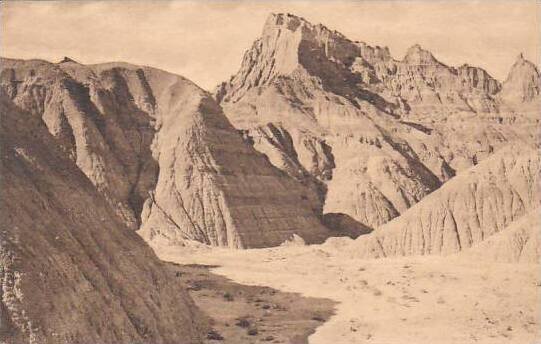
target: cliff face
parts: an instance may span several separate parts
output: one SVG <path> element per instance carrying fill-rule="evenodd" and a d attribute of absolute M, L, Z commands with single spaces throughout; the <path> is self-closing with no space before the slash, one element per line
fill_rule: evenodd
<path fill-rule="evenodd" d="M 40 118 L 20 110 L 7 96 L 0 92 L 0 110 L 2 114 L 0 137 L 2 150 L 1 161 L 2 188 L 0 246 L 0 338 L 7 343 L 200 343 L 202 328 L 198 328 L 201 317 L 182 285 L 178 283 L 139 236 L 128 228 L 90 181 L 63 152 Z"/>
<path fill-rule="evenodd" d="M 388 49 L 352 41 L 322 25 L 314 25 L 301 18 L 287 14 L 275 14 L 268 18 L 261 36 L 246 53 L 238 72 L 216 89 L 215 96 L 234 125 L 257 137 L 253 147 L 269 156 L 272 163 L 292 176 L 302 173 L 301 179 L 319 181 L 319 191 L 324 213 L 344 214 L 369 227 L 375 228 L 398 216 L 459 172 L 475 165 L 503 147 L 518 142 L 536 142 L 537 121 L 523 107 L 505 102 L 501 84 L 481 68 L 464 65 L 457 68 L 446 66 L 418 45 L 411 47 L 402 60 L 393 59 Z M 267 126 L 280 127 L 280 133 L 271 131 L 262 136 L 256 133 Z M 287 147 L 274 144 L 284 136 L 292 138 Z"/>
<path fill-rule="evenodd" d="M 447 254 L 464 250 L 478 244 L 492 235 L 504 231 L 509 238 L 500 240 L 504 241 L 513 240 L 514 235 L 527 239 L 534 236 L 516 229 L 514 234 L 507 228 L 526 214 L 539 208 L 540 201 L 538 189 L 539 157 L 537 150 L 526 147 L 507 147 L 469 170 L 463 172 L 449 181 L 439 189 L 406 211 L 401 216 L 382 226 L 369 235 L 358 239 L 352 250 L 362 257 L 383 257 L 401 255 Z M 512 257 L 521 257 L 522 245 L 509 248 L 512 252 L 495 253 Z M 533 253 L 537 249 L 532 240 Z M 503 251 L 496 247 L 495 251 Z"/>
<path fill-rule="evenodd" d="M 17 105 L 43 120 L 59 146 L 76 164 L 106 198 L 126 224 L 149 240 L 164 240 L 169 243 L 180 243 L 187 239 L 218 246 L 241 247 L 276 246 L 296 234 L 308 242 L 320 242 L 328 236 L 326 228 L 321 225 L 317 214 L 321 204 L 316 195 L 305 189 L 301 182 L 288 176 L 270 164 L 264 156 L 245 143 L 223 114 L 221 109 L 208 94 L 184 78 L 155 69 L 119 63 L 85 66 L 70 60 L 57 64 L 40 61 L 22 61 L 3 59 L 0 86 Z"/>

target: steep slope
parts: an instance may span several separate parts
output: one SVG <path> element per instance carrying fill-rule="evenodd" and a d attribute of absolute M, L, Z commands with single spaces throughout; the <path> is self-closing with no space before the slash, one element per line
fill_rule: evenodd
<path fill-rule="evenodd" d="M 520 54 L 511 69 L 506 79 L 502 85 L 502 90 L 498 95 L 503 104 L 508 107 L 510 112 L 515 113 L 524 113 L 534 120 L 539 120 L 539 112 L 541 108 L 541 77 L 535 64 L 527 60 Z"/>
<path fill-rule="evenodd" d="M 519 110 L 500 113 L 501 103 L 498 94 L 503 86 L 483 69 L 466 65 L 456 68 L 444 65 L 429 52 L 416 45 L 409 50 L 403 60 L 393 60 L 388 49 L 352 41 L 320 24 L 314 25 L 299 17 L 288 14 L 272 14 L 266 21 L 261 36 L 245 54 L 240 70 L 227 81 L 218 86 L 215 96 L 234 125 L 244 130 L 256 149 L 268 155 L 273 164 L 295 178 L 313 186 L 313 179 L 319 180 L 319 195 L 324 201 L 323 212 L 347 215 L 367 226 L 375 228 L 397 216 L 440 186 L 459 171 L 469 168 L 512 142 L 530 143 L 536 140 L 537 119 L 524 117 Z M 280 128 L 279 132 L 272 131 L 261 136 L 261 131 L 270 126 Z M 290 137 L 287 147 L 274 144 L 286 136 Z"/>
<path fill-rule="evenodd" d="M 520 54 L 511 69 L 502 87 L 501 97 L 506 101 L 512 104 L 529 103 L 538 101 L 541 93 L 541 83 L 539 73 L 536 66 L 529 61 L 525 60 L 522 54 Z"/>
<path fill-rule="evenodd" d="M 465 253 L 466 256 L 470 256 L 474 259 L 485 259 L 492 262 L 521 263 L 538 263 L 541 256 L 541 247 L 539 244 L 539 228 L 541 228 L 541 209 L 537 208 L 511 224 L 503 231 L 494 235 Z"/>
<path fill-rule="evenodd" d="M 264 156 L 245 143 L 223 114 L 221 109 L 208 94 L 184 78 L 152 68 L 119 63 L 85 66 L 68 59 L 58 64 L 41 61 L 24 61 L 3 59 L 0 82 L 2 88 L 18 106 L 43 119 L 59 145 L 76 163 L 131 228 L 139 230 L 146 240 L 164 240 L 169 243 L 181 243 L 185 240 L 197 240 L 211 245 L 235 247 L 258 247 L 279 245 L 296 233 L 309 243 L 323 241 L 329 234 L 318 218 L 321 205 L 315 192 L 305 189 L 301 183 L 272 166 Z"/>
<path fill-rule="evenodd" d="M 56 145 L 41 119 L 22 111 L 0 92 L 0 110 L 2 114 L 0 137 L 2 150 L 1 161 L 2 188 L 0 246 L 0 342 L 13 343 L 201 343 L 198 325 L 200 315 L 185 291 L 135 232 L 128 229 L 90 182 Z"/>
<path fill-rule="evenodd" d="M 539 155 L 536 149 L 525 147 L 507 147 L 471 169 L 463 172 L 443 185 L 440 189 L 428 196 L 394 220 L 380 227 L 369 235 L 358 239 L 350 248 L 359 256 L 372 258 L 403 255 L 448 254 L 463 250 L 476 244 L 499 232 L 506 231 L 509 225 L 534 209 L 538 209 L 540 200 L 538 191 Z"/>

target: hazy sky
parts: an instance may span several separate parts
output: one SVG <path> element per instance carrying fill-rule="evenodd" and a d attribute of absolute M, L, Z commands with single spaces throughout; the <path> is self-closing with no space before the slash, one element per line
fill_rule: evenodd
<path fill-rule="evenodd" d="M 452 65 L 460 65 L 466 62 L 483 67 L 497 78 L 502 80 L 518 54 L 524 52 L 525 57 L 533 61 L 539 61 L 539 15 L 541 6 L 534 0 L 478 1 L 279 1 L 116 1 L 38 2 L 7 1 L 1 4 L 1 56 L 19 58 L 38 58 L 55 61 L 68 56 L 82 63 L 94 63 L 110 61 L 124 61 L 158 67 L 185 76 L 205 88 L 211 88 L 226 79 L 238 69 L 244 52 L 260 34 L 263 23 L 270 12 L 287 12 L 299 15 L 314 23 L 321 23 L 344 34 L 351 39 L 389 47 L 393 56 L 401 59 L 408 47 L 416 43 L 431 51 L 442 62 Z"/>

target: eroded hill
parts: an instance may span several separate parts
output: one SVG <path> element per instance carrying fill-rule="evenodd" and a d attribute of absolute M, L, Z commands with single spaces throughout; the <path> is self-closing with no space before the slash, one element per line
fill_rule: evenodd
<path fill-rule="evenodd" d="M 0 246 L 0 342 L 12 343 L 200 343 L 203 329 L 199 324 L 201 316 L 181 284 L 175 282 L 173 276 L 162 264 L 142 239 L 125 225 L 122 220 L 89 180 L 61 150 L 41 119 L 21 110 L 3 94 L 0 94 L 0 108 L 2 115 L 0 138 L 2 150 L 1 161 L 2 188 Z"/>
<path fill-rule="evenodd" d="M 238 248 L 276 246 L 297 234 L 309 243 L 322 242 L 329 234 L 318 218 L 321 206 L 318 195 L 270 164 L 265 156 L 243 141 L 240 134 L 233 128 L 209 94 L 182 77 L 155 69 L 119 63 L 85 66 L 69 60 L 56 64 L 40 61 L 26 61 L 3 59 L 0 85 L 16 105 L 43 120 L 59 146 L 77 165 L 109 202 L 126 224 L 148 240 L 162 240 L 180 245 L 185 240 L 195 240 L 212 245 Z"/>

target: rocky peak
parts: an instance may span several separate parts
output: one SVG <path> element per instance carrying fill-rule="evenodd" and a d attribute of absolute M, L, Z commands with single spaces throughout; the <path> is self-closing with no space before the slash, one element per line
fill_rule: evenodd
<path fill-rule="evenodd" d="M 328 35 L 333 35 L 338 37 L 345 38 L 345 36 L 335 30 L 331 30 L 325 26 L 321 24 L 313 24 L 301 17 L 288 13 L 271 13 L 268 17 L 265 23 L 263 30 L 263 34 L 271 32 L 278 29 L 286 29 L 293 32 L 298 31 L 303 31 L 306 33 L 314 32 L 324 33 Z"/>
<path fill-rule="evenodd" d="M 301 17 L 290 14 L 271 14 L 266 21 L 263 31 L 262 38 L 264 42 L 276 48 L 281 43 L 285 43 L 288 48 L 299 55 L 311 49 L 322 50 L 324 57 L 331 59 L 334 62 L 350 65 L 356 56 L 361 56 L 361 50 L 366 50 L 367 54 L 378 55 L 383 55 L 388 54 L 388 49 L 377 48 L 373 48 L 362 42 L 353 42 L 336 30 L 332 30 L 321 24 L 313 24 Z M 274 39 L 268 40 L 269 36 Z"/>
<path fill-rule="evenodd" d="M 251 88 L 265 86 L 280 77 L 289 77 L 297 72 L 305 75 L 314 76 L 322 80 L 344 78 L 343 74 L 349 69 L 359 56 L 370 61 L 390 56 L 387 48 L 372 48 L 365 44 L 353 42 L 337 31 L 331 30 L 321 24 L 312 24 L 303 18 L 290 14 L 271 14 L 266 21 L 261 36 L 245 54 L 240 71 L 227 82 L 219 86 L 215 96 L 220 101 L 237 101 Z"/>
<path fill-rule="evenodd" d="M 409 48 L 403 61 L 408 64 L 415 65 L 434 65 L 441 64 L 437 60 L 432 54 L 432 53 L 427 50 L 423 49 L 418 43 Z"/>
<path fill-rule="evenodd" d="M 518 55 L 518 56 L 502 86 L 501 98 L 510 103 L 529 103 L 539 98 L 541 90 L 541 84 L 539 72 L 535 64 L 525 59 L 522 53 Z"/>
<path fill-rule="evenodd" d="M 510 74 L 514 72 L 520 71 L 522 69 L 528 72 L 530 72 L 530 74 L 535 74 L 533 73 L 539 74 L 539 73 L 535 64 L 528 60 L 524 57 L 523 53 L 520 53 L 517 57 L 512 67 L 511 68 L 509 75 Z"/>
<path fill-rule="evenodd" d="M 267 32 L 272 31 L 277 29 L 281 29 L 285 28 L 291 31 L 295 31 L 301 26 L 311 26 L 311 24 L 301 17 L 296 16 L 288 13 L 271 13 L 267 18 L 263 28 L 263 35 Z"/>
<path fill-rule="evenodd" d="M 58 62 L 61 63 L 78 63 L 78 62 L 66 56 L 64 56 L 64 58 L 60 61 Z"/>
<path fill-rule="evenodd" d="M 530 102 L 539 94 L 539 79 L 536 67 L 521 56 L 515 65 L 516 81 L 509 82 L 506 92 L 502 92 L 502 85 L 482 68 L 466 65 L 455 68 L 447 66 L 436 59 L 432 53 L 417 44 L 410 47 L 401 61 L 393 59 L 387 47 L 371 46 L 362 42 L 350 40 L 343 35 L 320 24 L 312 24 L 303 18 L 290 14 L 271 14 L 265 23 L 262 35 L 245 54 L 240 70 L 228 81 L 223 83 L 216 91 L 216 99 L 222 103 L 236 103 L 247 95 L 255 97 L 257 92 L 270 89 L 295 101 L 298 96 L 293 94 L 295 89 L 313 92 L 322 89 L 347 99 L 356 107 L 360 100 L 367 107 L 375 106 L 380 111 L 389 112 L 401 108 L 408 112 L 423 114 L 443 113 L 450 110 L 483 113 L 499 112 L 499 107 L 495 98 L 507 98 Z"/>

